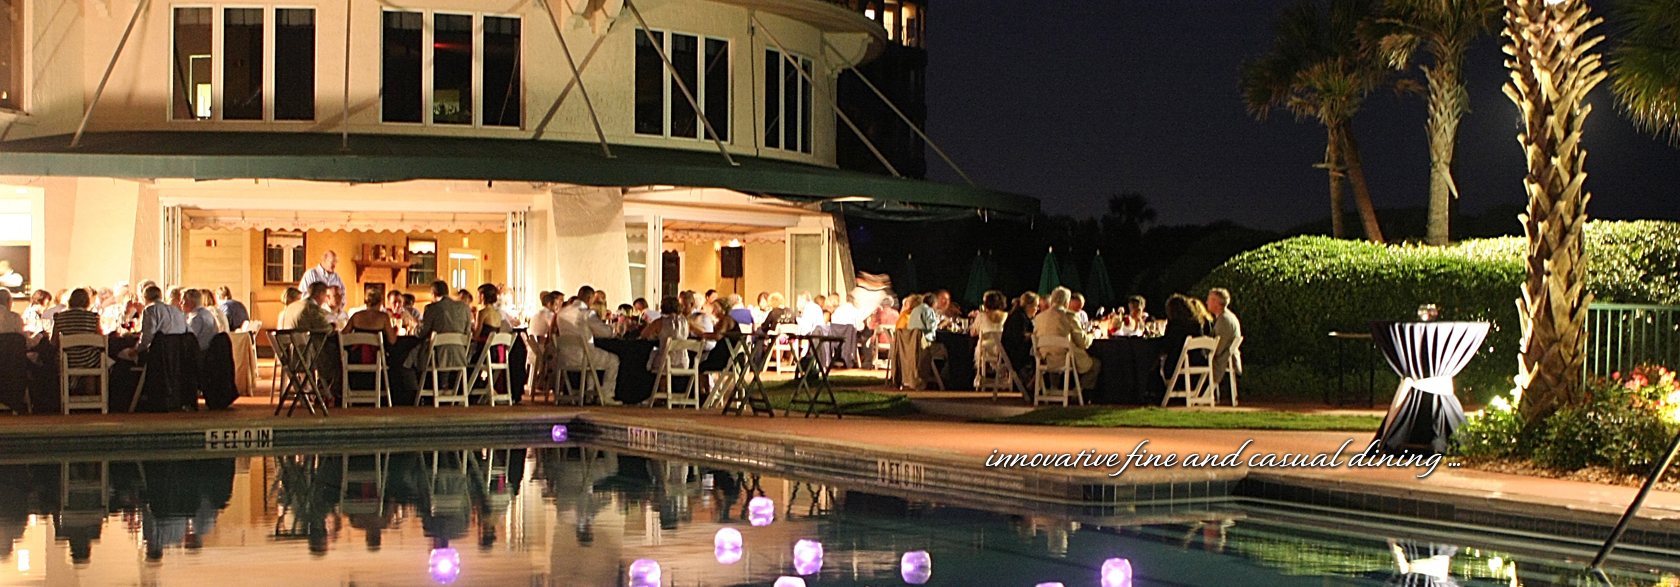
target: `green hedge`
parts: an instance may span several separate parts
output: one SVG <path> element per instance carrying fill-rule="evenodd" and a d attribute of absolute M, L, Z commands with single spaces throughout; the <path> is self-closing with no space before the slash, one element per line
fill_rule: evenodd
<path fill-rule="evenodd" d="M 1235 256 L 1206 276 L 1193 290 L 1199 295 L 1216 286 L 1232 291 L 1232 308 L 1243 322 L 1245 371 L 1242 388 L 1246 395 L 1316 397 L 1337 387 L 1336 342 L 1327 336 L 1329 331 L 1368 332 L 1370 320 L 1414 320 L 1420 304 L 1437 304 L 1443 320 L 1489 321 L 1494 325 L 1482 352 L 1457 380 L 1461 396 L 1476 404 L 1512 387 L 1520 329 L 1516 308 L 1524 275 L 1521 260 L 1525 240 L 1516 237 L 1470 240 L 1447 247 L 1391 245 L 1309 236 L 1284 240 Z M 1589 222 L 1586 231 L 1590 290 L 1600 302 L 1680 304 L 1680 222 Z M 1391 395 L 1397 381 L 1379 357 L 1376 361 L 1378 402 Z M 1363 392 L 1364 382 L 1352 377 L 1366 353 L 1359 343 L 1347 345 L 1351 390 Z"/>

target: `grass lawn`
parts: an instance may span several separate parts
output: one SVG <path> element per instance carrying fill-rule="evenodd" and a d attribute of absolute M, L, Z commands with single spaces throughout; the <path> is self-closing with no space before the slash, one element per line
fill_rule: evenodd
<path fill-rule="evenodd" d="M 1087 407 L 1051 407 L 1012 417 L 983 420 L 994 423 L 1047 425 L 1082 427 L 1120 427 L 1321 431 L 1377 431 L 1382 419 L 1376 416 L 1332 415 L 1273 411 L 1235 411 L 1173 410 L 1151 407 L 1139 408 Z"/>
<path fill-rule="evenodd" d="M 831 376 L 830 381 L 842 414 L 853 415 L 892 416 L 913 414 L 915 410 L 905 395 L 866 391 L 854 388 L 880 386 L 885 380 L 875 377 L 843 376 Z M 765 387 L 774 408 L 779 412 L 786 410 L 798 384 L 795 379 L 781 382 L 767 383 Z M 818 407 L 819 413 L 832 413 L 828 407 Z M 796 413 L 805 408 L 802 403 Z"/>

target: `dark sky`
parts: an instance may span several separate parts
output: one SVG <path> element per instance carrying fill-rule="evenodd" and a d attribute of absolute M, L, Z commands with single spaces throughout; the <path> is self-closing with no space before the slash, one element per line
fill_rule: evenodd
<path fill-rule="evenodd" d="M 930 6 L 928 86 L 928 132 L 982 186 L 1038 197 L 1047 213 L 1101 214 L 1106 195 L 1131 190 L 1146 195 L 1167 225 L 1228 219 L 1252 227 L 1279 229 L 1328 216 L 1328 179 L 1314 164 L 1323 160 L 1325 133 L 1314 121 L 1297 122 L 1287 112 L 1258 123 L 1246 113 L 1237 89 L 1240 65 L 1270 48 L 1273 20 L 1288 2 L 1280 0 L 1052 0 L 1048 1 L 942 0 Z M 1605 84 L 1591 96 L 1595 109 L 1587 123 L 1589 214 L 1602 218 L 1680 218 L 1680 150 L 1636 130 L 1615 109 Z M 1500 91 L 1507 77 L 1496 39 L 1489 37 L 1473 49 L 1467 65 L 1473 111 L 1461 125 L 1458 180 L 1466 213 L 1478 213 L 1494 204 L 1522 203 L 1523 156 L 1515 140 L 1519 122 L 1516 108 Z M 1427 204 L 1428 164 L 1423 97 L 1373 94 L 1355 123 L 1374 200 L 1379 208 Z M 929 152 L 929 178 L 954 183 L 960 179 Z"/>

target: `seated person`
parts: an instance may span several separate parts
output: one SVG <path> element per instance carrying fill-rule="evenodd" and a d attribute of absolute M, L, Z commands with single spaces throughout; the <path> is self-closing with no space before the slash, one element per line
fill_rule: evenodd
<path fill-rule="evenodd" d="M 1073 292 L 1063 287 L 1058 287 L 1048 296 L 1049 308 L 1033 317 L 1034 347 L 1051 338 L 1062 338 L 1070 341 L 1069 351 L 1072 355 L 1073 368 L 1077 373 L 1083 388 L 1088 389 L 1094 388 L 1097 382 L 1097 376 L 1101 366 L 1099 361 L 1086 352 L 1092 340 L 1090 335 L 1080 326 L 1075 315 L 1068 307 Z M 1048 364 L 1057 366 L 1065 359 L 1061 356 L 1050 356 Z"/>
<path fill-rule="evenodd" d="M 613 329 L 602 320 L 589 306 L 588 301 L 594 298 L 594 288 L 586 285 L 581 287 L 576 298 L 556 312 L 554 337 L 558 348 L 559 373 L 570 366 L 581 366 L 584 361 L 583 353 L 588 353 L 588 362 L 602 375 L 600 393 L 603 404 L 618 405 L 615 398 L 619 359 L 618 355 L 594 346 L 595 339 L 613 337 Z M 568 338 L 580 338 L 586 344 L 581 350 L 575 346 L 563 344 Z"/>
<path fill-rule="evenodd" d="M 71 291 L 68 297 L 68 308 L 55 315 L 52 334 L 55 347 L 62 348 L 63 337 L 67 335 L 82 334 L 103 334 L 99 315 L 89 310 L 91 296 L 86 288 L 78 288 Z M 82 347 L 66 351 L 67 366 L 74 369 L 87 368 L 99 368 L 104 360 L 97 348 Z M 80 379 L 83 385 L 97 383 L 94 378 L 86 377 Z"/>

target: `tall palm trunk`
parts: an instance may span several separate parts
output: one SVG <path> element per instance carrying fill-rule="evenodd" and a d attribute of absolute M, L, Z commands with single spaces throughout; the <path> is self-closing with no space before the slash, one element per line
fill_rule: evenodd
<path fill-rule="evenodd" d="M 1376 243 L 1385 242 L 1370 196 L 1370 192 L 1363 172 L 1358 143 L 1352 131 L 1351 122 L 1344 121 L 1338 125 L 1342 144 L 1343 156 L 1346 165 L 1349 181 L 1354 190 L 1355 202 L 1367 239 Z"/>
<path fill-rule="evenodd" d="M 1564 0 L 1554 5 L 1548 0 L 1507 0 L 1506 35 L 1511 39 L 1506 51 L 1512 78 L 1505 90 L 1521 111 L 1524 132 L 1518 136 L 1528 161 L 1524 183 L 1529 198 L 1528 213 L 1522 217 L 1528 242 L 1525 260 L 1527 276 L 1518 306 L 1522 329 L 1518 385 L 1522 392 L 1519 411 L 1530 422 L 1547 416 L 1560 407 L 1576 405 L 1585 400 L 1582 384 L 1585 342 L 1584 321 L 1592 295 L 1585 293 L 1583 231 L 1590 194 L 1584 190 L 1582 127 L 1592 108 L 1583 102 L 1586 94 L 1604 78 L 1598 55 L 1589 52 L 1603 37 L 1587 39 L 1583 36 L 1602 20 L 1591 18 L 1585 0 Z"/>
<path fill-rule="evenodd" d="M 1346 238 L 1346 231 L 1343 213 L 1345 209 L 1343 189 L 1344 167 L 1341 160 L 1340 143 L 1334 129 L 1329 131 L 1325 160 L 1322 166 L 1327 172 L 1329 180 L 1332 230 L 1332 236 L 1337 239 Z"/>
<path fill-rule="evenodd" d="M 1464 114 L 1468 112 L 1468 94 L 1463 82 L 1459 65 L 1455 62 L 1443 62 L 1432 68 L 1423 68 L 1429 87 L 1429 115 L 1427 127 L 1430 143 L 1431 165 L 1429 209 L 1426 242 L 1431 245 L 1442 246 L 1449 243 L 1451 218 L 1454 201 L 1458 195 L 1453 175 L 1458 127 Z"/>

